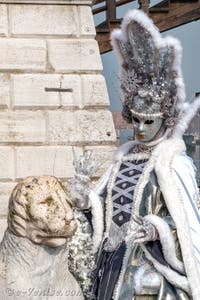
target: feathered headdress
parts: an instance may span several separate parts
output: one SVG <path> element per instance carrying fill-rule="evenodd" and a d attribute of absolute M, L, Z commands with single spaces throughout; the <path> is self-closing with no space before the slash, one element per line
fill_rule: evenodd
<path fill-rule="evenodd" d="M 158 116 L 164 119 L 165 126 L 173 128 L 184 117 L 185 88 L 181 70 L 181 63 L 182 49 L 180 43 L 177 39 L 170 37 L 163 38 L 149 17 L 143 12 L 139 10 L 132 10 L 127 14 L 123 20 L 121 29 L 113 30 L 111 41 L 113 48 L 119 58 L 120 64 L 120 84 L 123 106 L 122 116 L 130 123 L 132 119 L 131 111 L 140 116 L 154 117 Z M 194 106 L 195 112 L 199 104 L 196 103 Z"/>

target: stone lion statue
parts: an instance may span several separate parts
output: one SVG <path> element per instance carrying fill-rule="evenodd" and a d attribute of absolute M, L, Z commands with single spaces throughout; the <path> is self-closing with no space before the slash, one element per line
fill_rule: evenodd
<path fill-rule="evenodd" d="M 0 245 L 0 287 L 1 295 L 0 299 L 32 299 L 36 300 L 44 299 L 59 300 L 63 299 L 78 300 L 83 300 L 82 292 L 77 282 L 68 269 L 68 239 L 75 233 L 77 226 L 74 216 L 71 202 L 62 185 L 57 178 L 50 176 L 42 176 L 40 177 L 29 177 L 17 184 L 12 193 L 9 200 L 8 226 L 3 239 Z"/>

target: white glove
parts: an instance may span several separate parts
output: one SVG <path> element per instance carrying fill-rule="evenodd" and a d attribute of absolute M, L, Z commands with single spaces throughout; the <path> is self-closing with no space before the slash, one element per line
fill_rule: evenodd
<path fill-rule="evenodd" d="M 156 228 L 149 222 L 143 218 L 144 217 L 134 215 L 133 218 L 136 224 L 133 229 L 130 228 L 129 230 L 128 239 L 132 239 L 134 243 L 144 243 L 150 241 L 156 241 L 154 240 L 158 239 L 158 234 Z"/>
<path fill-rule="evenodd" d="M 95 173 L 99 166 L 91 159 L 92 152 L 87 150 L 84 154 L 77 159 L 74 153 L 74 159 L 73 163 L 75 170 L 75 177 L 68 180 L 69 185 L 69 189 L 72 200 L 77 208 L 83 209 L 87 209 L 90 207 L 89 198 L 89 194 L 91 190 L 90 187 L 91 179 L 90 181 L 91 176 Z"/>

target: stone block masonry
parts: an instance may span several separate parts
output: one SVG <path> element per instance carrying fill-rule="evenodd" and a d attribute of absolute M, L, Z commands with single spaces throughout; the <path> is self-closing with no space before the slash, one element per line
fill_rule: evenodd
<path fill-rule="evenodd" d="M 0 70 L 9 72 L 14 71 L 19 71 L 17 72 L 23 71 L 36 72 L 41 71 L 45 72 L 46 68 L 46 55 L 47 51 L 46 44 L 44 40 L 34 39 L 30 39 L 28 40 L 24 39 L 6 38 L 2 38 L 0 41 Z"/>
<path fill-rule="evenodd" d="M 102 163 L 97 173 L 94 182 L 104 171 L 110 162 L 115 146 L 116 137 L 111 113 L 109 111 L 109 101 L 104 77 L 101 75 L 102 65 L 98 47 L 95 37 L 95 30 L 91 8 L 91 0 L 6 0 L 0 2 L 0 168 L 0 241 L 6 225 L 6 220 L 8 201 L 11 192 L 16 183 L 26 176 L 37 175 L 53 175 L 61 179 L 64 183 L 74 174 L 73 161 L 73 150 L 78 157 L 87 149 L 93 149 L 95 161 Z"/>
<path fill-rule="evenodd" d="M 0 4 L 0 36 L 8 36 L 8 20 L 7 9 L 7 5 Z"/>

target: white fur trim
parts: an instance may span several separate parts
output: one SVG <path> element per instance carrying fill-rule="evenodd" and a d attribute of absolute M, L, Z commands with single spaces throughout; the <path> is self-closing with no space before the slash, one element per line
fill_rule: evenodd
<path fill-rule="evenodd" d="M 91 191 L 89 195 L 89 197 L 91 205 L 92 220 L 93 230 L 93 253 L 95 253 L 97 252 L 99 247 L 102 240 L 103 234 L 103 211 L 101 202 L 97 194 L 93 191 Z"/>
<path fill-rule="evenodd" d="M 115 153 L 114 158 L 115 161 L 121 161 L 124 155 L 126 155 L 133 147 L 133 146 L 137 144 L 137 142 L 135 141 L 130 141 L 120 146 L 117 152 Z"/>
<path fill-rule="evenodd" d="M 113 49 L 115 49 L 115 51 L 118 57 L 120 64 L 122 65 L 124 61 L 124 59 L 120 51 L 119 52 L 118 41 L 123 40 L 123 38 L 122 31 L 119 29 L 114 29 L 111 34 L 111 44 Z"/>
<path fill-rule="evenodd" d="M 114 185 L 116 177 L 120 167 L 121 163 L 121 161 L 117 161 L 113 166 L 111 174 L 108 182 L 107 189 L 107 195 L 105 208 L 106 208 L 105 216 L 106 220 L 106 229 L 104 235 L 105 238 L 109 236 L 109 233 L 112 220 L 113 205 L 112 200 L 112 189 Z"/>
<path fill-rule="evenodd" d="M 100 195 L 103 191 L 106 186 L 107 183 L 111 173 L 113 166 L 113 164 L 111 164 L 105 173 L 102 175 L 97 183 L 97 184 L 94 189 L 94 192 L 98 195 Z"/>
<path fill-rule="evenodd" d="M 155 166 L 155 169 L 159 185 L 169 212 L 173 219 L 176 225 L 177 229 L 177 233 L 181 248 L 185 269 L 192 294 L 193 300 L 200 300 L 200 289 L 199 285 L 200 277 L 197 262 L 195 256 L 192 242 L 191 237 L 187 213 L 184 208 L 183 202 L 182 198 L 183 196 L 181 191 L 176 184 L 176 180 L 172 171 L 172 166 L 173 160 L 176 155 L 181 152 L 181 143 L 183 147 L 184 145 L 183 141 L 171 138 L 160 145 L 156 149 L 160 155 L 157 158 Z"/>
<path fill-rule="evenodd" d="M 165 266 L 160 263 L 150 255 L 150 254 L 146 249 L 144 245 L 141 245 L 142 249 L 143 249 L 148 260 L 150 260 L 153 264 L 157 271 L 161 274 L 173 285 L 182 289 L 188 293 L 190 296 L 190 290 L 187 278 L 184 276 L 179 275 L 179 274 L 171 269 L 167 266 Z"/>
<path fill-rule="evenodd" d="M 172 266 L 172 268 L 178 271 L 182 274 L 185 274 L 184 266 L 183 264 L 176 256 L 175 244 L 174 239 L 168 224 L 165 221 L 159 217 L 155 215 L 148 215 L 143 218 L 145 219 L 155 226 L 159 235 L 160 240 L 165 260 Z"/>
<path fill-rule="evenodd" d="M 178 123 L 175 127 L 173 131 L 173 132 L 172 136 L 175 138 L 181 138 L 181 137 L 184 133 L 188 127 L 189 124 L 192 119 L 195 115 L 197 111 L 200 107 L 200 97 L 199 97 L 195 99 L 195 101 L 191 104 L 185 105 L 184 110 L 180 119 Z"/>
<path fill-rule="evenodd" d="M 122 29 L 123 35 L 127 40 L 127 34 L 126 30 L 128 25 L 129 24 L 133 21 L 135 21 L 137 22 L 147 29 L 153 37 L 154 40 L 156 41 L 160 41 L 161 39 L 160 33 L 159 32 L 157 28 L 154 24 L 152 20 L 142 11 L 141 10 L 133 9 L 134 10 L 130 10 L 125 16 L 122 23 Z"/>

